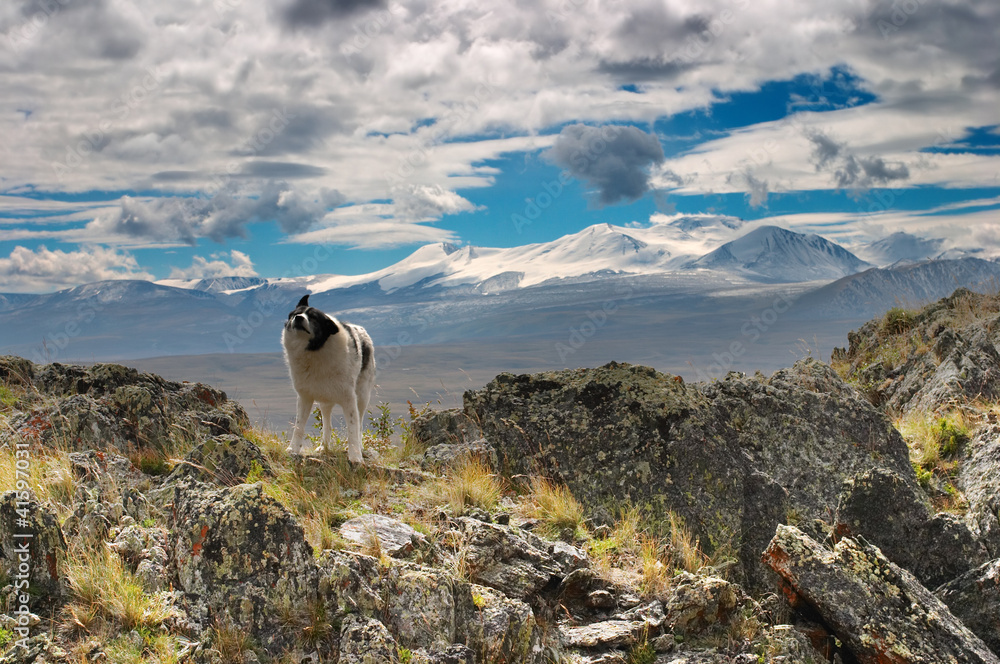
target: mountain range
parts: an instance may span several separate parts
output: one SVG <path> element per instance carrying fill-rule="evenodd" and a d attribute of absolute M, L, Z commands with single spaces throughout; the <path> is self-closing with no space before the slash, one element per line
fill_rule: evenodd
<path fill-rule="evenodd" d="M 678 216 L 664 222 L 636 228 L 599 224 L 550 242 L 506 248 L 462 246 L 440 243 L 423 246 L 399 263 L 367 275 L 315 275 L 282 278 L 224 277 L 194 280 L 105 281 L 42 295 L 0 294 L 0 353 L 21 354 L 37 361 L 118 359 L 225 352 L 232 353 L 279 352 L 280 325 L 301 294 L 312 293 L 312 304 L 367 327 L 379 346 L 515 339 L 548 347 L 572 336 L 573 325 L 595 311 L 615 311 L 587 352 L 591 353 L 603 343 L 661 344 L 665 329 L 675 339 L 698 333 L 691 341 L 708 345 L 714 335 L 731 332 L 775 294 L 796 298 L 799 303 L 788 320 L 863 320 L 904 296 L 914 304 L 946 295 L 959 285 L 982 286 L 1000 279 L 1000 264 L 971 257 L 942 258 L 941 242 L 898 233 L 852 251 L 817 235 L 807 235 L 772 226 L 754 226 L 737 218 L 705 214 Z"/>

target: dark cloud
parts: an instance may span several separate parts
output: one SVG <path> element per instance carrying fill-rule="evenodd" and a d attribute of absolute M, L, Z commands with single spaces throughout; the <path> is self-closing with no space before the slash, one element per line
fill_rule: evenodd
<path fill-rule="evenodd" d="M 659 57 L 644 57 L 625 61 L 614 61 L 602 59 L 598 65 L 598 72 L 620 78 L 635 81 L 672 80 L 684 72 L 694 68 L 695 65 L 677 59 L 665 60 Z"/>
<path fill-rule="evenodd" d="M 254 161 L 245 165 L 242 171 L 242 175 L 260 178 L 286 178 L 290 179 L 321 176 L 326 173 L 325 169 L 307 164 L 284 162 L 260 161 Z"/>
<path fill-rule="evenodd" d="M 219 243 L 231 237 L 246 237 L 245 225 L 252 222 L 276 222 L 284 233 L 296 233 L 307 229 L 331 209 L 345 202 L 345 197 L 335 190 L 325 189 L 316 197 L 307 196 L 281 181 L 268 181 L 253 196 L 231 184 L 209 197 L 166 197 L 147 199 L 138 199 L 127 196 L 121 197 L 117 211 L 94 220 L 88 227 L 95 231 L 161 242 L 180 242 L 194 246 L 198 238 L 207 237 Z"/>
<path fill-rule="evenodd" d="M 632 202 L 649 191 L 649 167 L 664 161 L 663 149 L 657 137 L 634 127 L 610 125 L 599 127 L 576 124 L 564 127 L 551 149 L 546 151 L 545 156 L 551 162 L 565 169 L 574 177 L 597 189 L 597 202 L 601 207 L 623 201 Z"/>
<path fill-rule="evenodd" d="M 875 186 L 883 186 L 897 180 L 907 180 L 910 175 L 908 167 L 904 164 L 889 164 L 883 158 L 876 156 L 857 156 L 844 144 L 835 141 L 821 131 L 812 131 L 805 134 L 813 145 L 812 159 L 817 171 L 827 171 L 831 173 L 838 189 L 865 190 Z"/>
<path fill-rule="evenodd" d="M 282 17 L 288 26 L 297 28 L 318 26 L 328 21 L 342 19 L 364 11 L 386 8 L 387 4 L 386 0 L 294 0 L 282 10 Z"/>

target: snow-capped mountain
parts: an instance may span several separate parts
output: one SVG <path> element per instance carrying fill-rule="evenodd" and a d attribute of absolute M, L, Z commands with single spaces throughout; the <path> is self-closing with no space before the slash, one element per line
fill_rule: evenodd
<path fill-rule="evenodd" d="M 926 239 L 901 231 L 859 247 L 854 252 L 860 257 L 872 264 L 883 267 L 902 262 L 912 262 L 921 261 L 936 257 L 941 253 L 944 241 L 940 239 Z"/>
<path fill-rule="evenodd" d="M 805 235 L 774 226 L 761 226 L 741 237 L 725 244 L 691 263 L 693 267 L 727 271 L 752 279 L 771 282 L 798 282 L 835 279 L 858 272 L 870 266 L 846 249 L 817 235 Z"/>
<path fill-rule="evenodd" d="M 466 246 L 460 247 L 446 243 L 426 245 L 398 263 L 373 273 L 355 276 L 323 275 L 294 281 L 316 293 L 375 282 L 387 293 L 419 284 L 429 287 L 472 287 L 482 292 L 531 287 L 553 279 L 569 279 L 608 274 L 656 274 L 676 270 L 733 236 L 743 223 L 737 218 L 713 215 L 688 215 L 672 217 L 661 216 L 662 222 L 639 228 L 629 228 L 607 224 L 598 224 L 549 242 L 504 248 Z"/>

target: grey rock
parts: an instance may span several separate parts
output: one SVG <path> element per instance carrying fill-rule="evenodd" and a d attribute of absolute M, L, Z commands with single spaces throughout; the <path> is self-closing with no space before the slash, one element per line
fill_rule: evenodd
<path fill-rule="evenodd" d="M 435 470 L 439 471 L 449 469 L 474 459 L 492 468 L 497 468 L 498 460 L 496 451 L 483 437 L 475 440 L 434 445 L 426 450 L 421 461 L 421 466 L 426 470 Z"/>
<path fill-rule="evenodd" d="M 338 661 L 342 664 L 398 664 L 399 660 L 397 646 L 392 636 L 384 625 L 377 620 L 353 615 L 349 615 L 343 620 L 340 636 L 340 656 Z"/>
<path fill-rule="evenodd" d="M 892 662 L 943 662 L 996 664 L 1000 661 L 983 642 L 957 619 L 943 602 L 926 589 L 908 572 L 886 559 L 877 548 L 844 537 L 831 552 L 792 526 L 779 526 L 763 558 L 782 578 L 793 602 L 804 602 L 815 610 L 861 664 Z"/>
<path fill-rule="evenodd" d="M 426 537 L 415 530 L 410 526 L 396 519 L 376 514 L 369 514 L 353 518 L 342 524 L 339 530 L 341 537 L 362 546 L 373 546 L 372 538 L 377 539 L 378 546 L 385 554 L 394 557 L 402 557 L 412 552 L 415 548 L 427 546 Z"/>
<path fill-rule="evenodd" d="M 835 519 L 837 537 L 862 537 L 879 548 L 888 559 L 914 574 L 925 587 L 934 588 L 984 563 L 989 555 L 965 524 L 954 515 L 940 514 L 932 516 L 923 496 L 894 472 L 883 469 L 871 469 L 847 481 L 839 502 Z"/>
<path fill-rule="evenodd" d="M 411 432 L 416 441 L 423 447 L 430 447 L 440 445 L 452 445 L 474 441 L 482 438 L 482 432 L 477 422 L 459 409 L 449 409 L 422 414 L 413 421 Z"/>
<path fill-rule="evenodd" d="M 168 483 L 185 477 L 223 486 L 233 486 L 244 483 L 251 471 L 259 472 L 265 479 L 274 476 L 270 463 L 260 449 L 254 444 L 241 436 L 225 434 L 212 437 L 197 445 L 185 456 L 184 460 L 176 465 L 168 477 Z"/>
<path fill-rule="evenodd" d="M 936 589 L 935 593 L 967 627 L 986 643 L 995 654 L 1000 652 L 1000 558 L 987 563 Z"/>
<path fill-rule="evenodd" d="M 663 604 L 667 622 L 673 632 L 685 635 L 703 634 L 716 628 L 728 626 L 737 611 L 740 601 L 740 591 L 737 587 L 721 578 L 691 574 L 683 571 L 676 578 L 676 583 Z"/>
<path fill-rule="evenodd" d="M 870 467 L 887 467 L 917 486 L 905 443 L 888 421 L 823 363 L 805 359 L 769 378 L 731 375 L 724 381 L 698 387 L 644 367 L 612 363 L 597 369 L 583 369 L 516 376 L 503 373 L 482 389 L 465 393 L 465 411 L 481 422 L 485 436 L 497 449 L 504 474 L 543 474 L 562 482 L 590 509 L 630 502 L 661 515 L 673 510 L 691 528 L 708 554 L 727 543 L 739 553 L 738 580 L 754 592 L 767 590 L 770 578 L 758 560 L 770 534 L 792 508 L 804 519 L 830 517 L 844 480 Z"/>
<path fill-rule="evenodd" d="M 470 579 L 476 583 L 494 588 L 515 599 L 533 597 L 546 588 L 555 589 L 563 577 L 571 571 L 564 568 L 550 555 L 548 546 L 541 539 L 527 533 L 496 524 L 489 524 L 466 517 L 461 517 L 455 521 L 457 526 L 456 536 L 460 539 L 459 550 Z"/>
<path fill-rule="evenodd" d="M 64 567 L 66 563 L 67 544 L 56 516 L 45 504 L 39 503 L 31 489 L 23 492 L 8 491 L 0 495 L 0 569 L 13 584 L 27 581 L 31 589 L 29 604 L 32 609 L 50 607 L 57 603 L 64 594 Z M 24 571 L 27 566 L 27 579 L 19 578 Z"/>
<path fill-rule="evenodd" d="M 235 487 L 218 489 L 208 485 L 180 481 L 171 485 L 172 499 L 170 530 L 174 533 L 170 554 L 171 570 L 188 603 L 186 609 L 194 621 L 207 627 L 208 616 L 224 616 L 234 627 L 244 630 L 268 648 L 279 648 L 293 636 L 279 627 L 281 608 L 307 606 L 318 602 L 318 572 L 311 547 L 305 540 L 302 528 L 284 507 L 265 494 L 260 484 L 243 484 Z"/>
<path fill-rule="evenodd" d="M 989 550 L 991 557 L 1000 557 L 1000 424 L 992 423 L 981 428 L 970 442 L 967 456 L 961 464 L 958 477 L 958 486 L 963 492 L 969 504 L 965 519 L 973 531 Z"/>

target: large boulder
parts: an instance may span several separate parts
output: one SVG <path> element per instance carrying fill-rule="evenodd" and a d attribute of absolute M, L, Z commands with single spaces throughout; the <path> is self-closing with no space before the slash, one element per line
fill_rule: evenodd
<path fill-rule="evenodd" d="M 614 511 L 628 503 L 644 507 L 652 517 L 674 511 L 699 539 L 706 552 L 730 545 L 739 553 L 743 583 L 758 591 L 769 584 L 759 561 L 769 533 L 793 511 L 802 519 L 830 518 L 843 481 L 870 467 L 886 467 L 916 485 L 905 443 L 888 421 L 825 365 L 810 359 L 768 377 L 730 374 L 723 382 L 696 386 L 649 368 L 613 363 L 601 367 L 516 376 L 503 373 L 482 389 L 465 393 L 465 412 L 480 423 L 487 439 L 497 450 L 503 470 L 510 474 L 541 474 L 564 482 L 587 507 Z"/>
<path fill-rule="evenodd" d="M 956 516 L 944 513 L 932 515 L 922 495 L 894 472 L 883 469 L 872 469 L 858 475 L 846 483 L 837 508 L 835 530 L 838 537 L 862 537 L 879 548 L 888 559 L 914 574 L 925 587 L 934 588 L 971 570 L 987 561 L 988 553 L 965 524 Z"/>
<path fill-rule="evenodd" d="M 793 527 L 780 525 L 762 559 L 782 578 L 784 591 L 794 606 L 807 605 L 818 614 L 861 664 L 909 663 L 1000 664 L 999 660 L 981 640 L 950 612 L 947 606 L 919 583 L 910 573 L 891 562 L 875 547 L 847 538 L 841 540 L 831 551 Z"/>
<path fill-rule="evenodd" d="M 176 587 L 185 593 L 188 613 L 195 622 L 207 627 L 213 622 L 223 622 L 248 633 L 270 650 L 292 642 L 295 636 L 280 625 L 280 615 L 318 603 L 318 571 L 311 546 L 306 542 L 302 528 L 285 508 L 267 495 L 260 484 L 246 484 L 220 489 L 200 483 L 181 481 L 163 489 L 159 500 L 169 500 L 170 528 L 173 534 L 169 556 Z"/>

